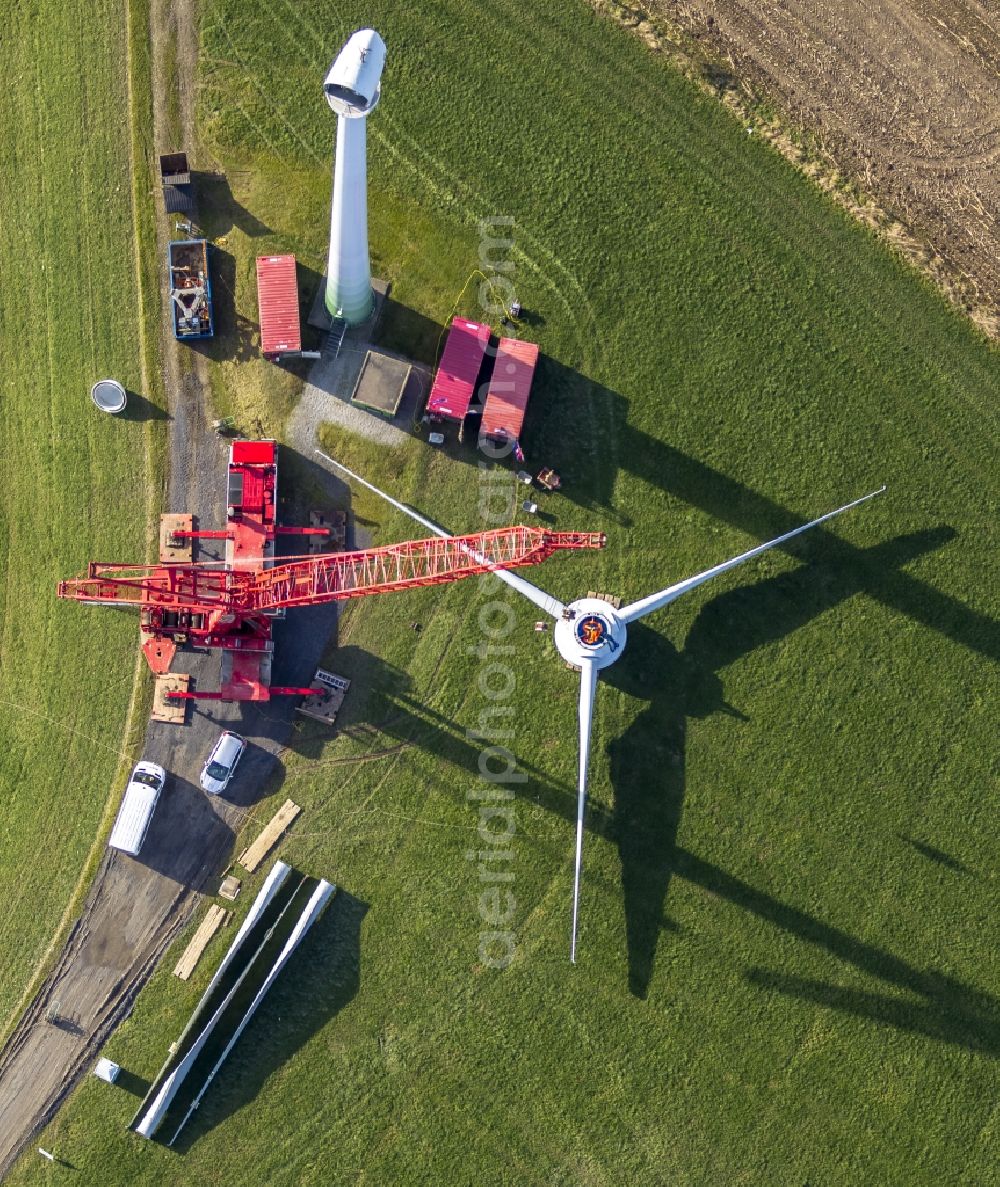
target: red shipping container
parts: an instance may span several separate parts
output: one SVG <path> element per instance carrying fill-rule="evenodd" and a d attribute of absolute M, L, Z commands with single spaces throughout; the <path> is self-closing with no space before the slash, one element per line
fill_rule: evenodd
<path fill-rule="evenodd" d="M 491 331 L 488 325 L 455 318 L 452 323 L 427 403 L 427 410 L 430 415 L 463 422 L 475 392 L 475 385 L 490 339 Z"/>
<path fill-rule="evenodd" d="M 266 359 L 284 354 L 295 353 L 301 351 L 301 335 L 299 301 L 294 255 L 257 257 L 257 281 L 262 353 Z"/>
<path fill-rule="evenodd" d="M 520 441 L 539 350 L 538 344 L 504 337 L 500 341 L 483 411 L 480 435 L 498 440 Z"/>

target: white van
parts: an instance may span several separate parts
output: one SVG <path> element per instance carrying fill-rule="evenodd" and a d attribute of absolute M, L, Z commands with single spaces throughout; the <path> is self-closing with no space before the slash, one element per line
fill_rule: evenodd
<path fill-rule="evenodd" d="M 201 773 L 200 782 L 203 789 L 210 794 L 220 794 L 228 785 L 246 745 L 245 740 L 239 735 L 230 731 L 223 731 L 212 750 Z"/>
<path fill-rule="evenodd" d="M 134 768 L 109 839 L 109 846 L 120 850 L 134 857 L 139 854 L 157 803 L 167 778 L 165 770 L 157 764 L 143 759 Z"/>

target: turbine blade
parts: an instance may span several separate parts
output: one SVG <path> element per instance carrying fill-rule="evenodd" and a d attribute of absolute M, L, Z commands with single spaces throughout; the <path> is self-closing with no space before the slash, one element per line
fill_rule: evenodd
<path fill-rule="evenodd" d="M 577 820 L 572 916 L 571 950 L 570 955 L 571 962 L 576 963 L 576 952 L 584 825 L 594 701 L 596 692 L 598 670 L 592 661 L 586 660 L 582 667 L 579 706 L 579 764 Z"/>
<path fill-rule="evenodd" d="M 774 547 L 817 526 L 822 523 L 875 497 L 886 490 L 884 486 L 816 519 L 703 572 L 622 608 L 618 616 L 627 623 L 633 622 L 674 601 L 679 597 L 711 579 L 728 571 Z"/>
<path fill-rule="evenodd" d="M 494 570 L 494 575 L 510 587 L 533 603 L 554 619 L 559 620 L 565 608 L 564 604 L 519 575 L 506 570 Z M 451 534 L 435 523 L 386 493 L 317 448 L 316 454 L 404 514 L 419 523 L 433 534 L 443 538 L 450 538 Z M 470 554 L 477 560 L 482 560 L 471 549 Z"/>
<path fill-rule="evenodd" d="M 451 535 L 441 527 L 401 502 L 397 500 L 345 466 L 327 455 L 322 451 L 316 448 L 315 453 L 337 469 L 341 471 L 353 480 L 366 488 L 400 511 L 426 528 L 433 534 L 446 539 Z"/>
<path fill-rule="evenodd" d="M 555 620 L 560 619 L 565 609 L 565 605 L 560 601 L 514 572 L 499 569 L 494 571 L 494 575 L 514 590 L 522 595 Z"/>

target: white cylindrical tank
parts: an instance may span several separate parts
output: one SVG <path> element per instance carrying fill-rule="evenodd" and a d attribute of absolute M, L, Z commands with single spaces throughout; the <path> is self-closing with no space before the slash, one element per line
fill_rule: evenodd
<path fill-rule="evenodd" d="M 381 76 L 385 63 L 386 47 L 378 33 L 369 28 L 353 34 L 338 55 L 324 79 L 324 93 L 331 108 L 338 116 L 325 306 L 331 317 L 341 316 L 351 325 L 361 324 L 371 314 L 373 302 L 368 243 L 367 208 L 366 119 L 379 101 Z"/>
<path fill-rule="evenodd" d="M 101 379 L 92 386 L 91 393 L 92 400 L 98 408 L 107 413 L 116 414 L 124 410 L 127 402 L 127 397 L 125 389 L 118 381 L 111 379 Z"/>

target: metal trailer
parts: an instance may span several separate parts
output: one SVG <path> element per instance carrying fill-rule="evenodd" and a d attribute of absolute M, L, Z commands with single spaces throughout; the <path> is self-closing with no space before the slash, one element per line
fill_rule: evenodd
<path fill-rule="evenodd" d="M 196 209 L 191 176 L 186 153 L 180 152 L 159 155 L 159 167 L 165 212 L 185 215 L 190 218 L 194 216 Z"/>
<path fill-rule="evenodd" d="M 174 336 L 179 340 L 207 339 L 213 336 L 214 328 L 211 285 L 208 260 L 208 245 L 206 239 L 195 239 L 168 242 L 168 264 L 169 292 Z"/>

